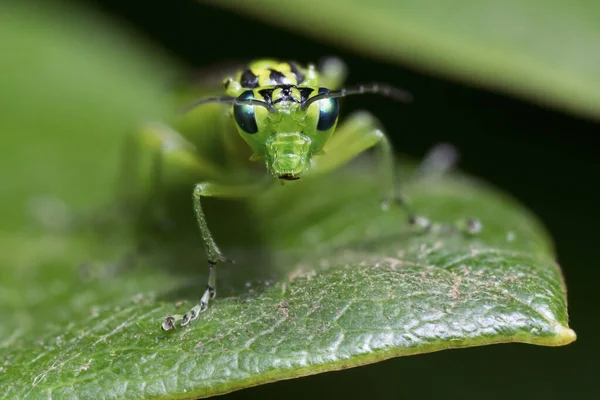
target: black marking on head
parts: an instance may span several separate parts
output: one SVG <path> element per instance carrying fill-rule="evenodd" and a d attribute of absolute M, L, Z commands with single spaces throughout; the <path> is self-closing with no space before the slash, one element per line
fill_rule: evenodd
<path fill-rule="evenodd" d="M 258 128 L 256 122 L 254 106 L 250 105 L 233 105 L 233 112 L 235 121 L 242 131 L 249 134 L 254 134 L 258 132 Z M 254 94 L 252 90 L 247 90 L 241 94 L 238 98 L 246 100 L 249 99 L 254 99 Z"/>
<path fill-rule="evenodd" d="M 270 89 L 263 89 L 259 91 L 259 94 L 263 97 L 264 101 L 268 103 L 268 104 L 272 104 L 272 94 L 274 90 L 275 89 L 268 88 Z"/>
<path fill-rule="evenodd" d="M 249 68 L 242 73 L 240 82 L 242 87 L 245 88 L 254 88 L 258 87 L 258 76 L 253 73 Z"/>
<path fill-rule="evenodd" d="M 296 78 L 297 82 L 297 84 L 301 84 L 304 81 L 305 77 L 303 73 L 299 70 L 297 65 L 295 62 L 291 61 L 287 63 L 290 65 L 290 69 Z"/>
<path fill-rule="evenodd" d="M 273 84 L 278 85 L 282 85 L 286 84 L 286 77 L 284 74 L 279 71 L 272 69 L 268 69 L 271 71 L 269 77 L 270 80 Z"/>
<path fill-rule="evenodd" d="M 292 88 L 296 88 L 296 86 L 294 85 L 278 85 L 274 87 L 276 88 L 274 89 L 280 89 L 281 91 L 281 96 L 274 101 L 273 104 L 274 104 L 285 101 L 291 102 L 300 103 L 300 101 L 292 96 Z"/>
<path fill-rule="evenodd" d="M 299 90 L 301 94 L 301 102 L 303 103 L 308 99 L 310 95 L 314 90 L 314 89 L 307 87 L 302 87 L 304 88 L 299 88 Z"/>
<path fill-rule="evenodd" d="M 336 121 L 338 117 L 339 113 L 339 103 L 337 98 L 327 98 L 315 102 L 319 105 L 319 117 L 317 126 L 317 130 L 322 131 L 326 131 L 332 128 Z M 330 91 L 325 88 L 319 88 L 318 94 L 328 93 Z"/>
<path fill-rule="evenodd" d="M 275 87 L 278 89 L 280 89 L 283 96 L 287 97 L 291 96 L 292 90 L 293 85 L 279 85 Z"/>
<path fill-rule="evenodd" d="M 297 180 L 301 178 L 292 174 L 283 174 L 278 177 L 279 179 L 291 181 L 292 180 Z"/>
<path fill-rule="evenodd" d="M 227 89 L 232 81 L 232 79 L 230 78 L 226 80 L 223 83 L 224 88 Z"/>

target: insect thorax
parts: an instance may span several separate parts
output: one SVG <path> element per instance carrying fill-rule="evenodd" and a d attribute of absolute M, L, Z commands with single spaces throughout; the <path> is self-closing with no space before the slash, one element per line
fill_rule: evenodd
<path fill-rule="evenodd" d="M 246 69 L 239 71 L 236 75 L 228 77 L 223 82 L 227 95 L 236 97 L 246 90 L 251 89 L 270 87 L 281 85 L 291 85 L 317 88 L 319 83 L 318 74 L 314 65 L 303 66 L 293 61 L 287 62 L 282 62 L 269 59 L 255 61 L 250 63 Z"/>

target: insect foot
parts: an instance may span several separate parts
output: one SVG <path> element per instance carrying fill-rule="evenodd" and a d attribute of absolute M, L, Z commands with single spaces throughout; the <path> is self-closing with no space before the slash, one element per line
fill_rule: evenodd
<path fill-rule="evenodd" d="M 473 218 L 468 218 L 470 219 L 458 220 L 451 224 L 433 224 L 431 229 L 433 230 L 442 231 L 469 236 L 473 236 L 479 234 L 483 229 L 483 225 L 479 219 Z"/>
<path fill-rule="evenodd" d="M 435 223 L 423 217 L 415 216 L 410 216 L 409 222 L 411 225 L 416 226 L 426 232 L 448 233 L 468 235 L 478 235 L 483 229 L 483 225 L 479 219 L 473 218 L 465 220 L 460 220 L 453 223 Z"/>
<path fill-rule="evenodd" d="M 178 324 L 183 327 L 187 325 L 198 318 L 199 314 L 207 310 L 210 300 L 216 298 L 216 261 L 208 261 L 209 269 L 209 274 L 208 283 L 204 292 L 199 302 L 188 312 L 182 315 L 175 315 L 166 317 L 161 326 L 163 330 L 168 331 L 175 328 Z M 225 257 L 219 252 L 218 257 L 219 262 L 233 262 L 233 261 Z"/>
<path fill-rule="evenodd" d="M 424 230 L 428 230 L 431 228 L 432 224 L 430 220 L 424 217 L 419 216 L 415 215 L 411 215 L 409 218 L 409 224 L 416 226 L 423 229 Z"/>
<path fill-rule="evenodd" d="M 463 230 L 470 234 L 476 234 L 481 232 L 483 228 L 481 221 L 475 218 L 472 218 L 465 221 L 464 224 Z"/>
<path fill-rule="evenodd" d="M 176 317 L 172 316 L 167 316 L 169 317 L 166 317 L 162 324 L 162 329 L 166 331 L 168 331 L 174 328 L 175 328 Z"/>
<path fill-rule="evenodd" d="M 192 321 L 196 320 L 201 312 L 205 311 L 208 307 L 208 304 L 200 301 L 196 306 L 186 313 L 182 315 L 175 315 L 166 317 L 161 326 L 164 331 L 168 331 L 174 329 L 178 324 L 182 327 L 186 326 Z"/>

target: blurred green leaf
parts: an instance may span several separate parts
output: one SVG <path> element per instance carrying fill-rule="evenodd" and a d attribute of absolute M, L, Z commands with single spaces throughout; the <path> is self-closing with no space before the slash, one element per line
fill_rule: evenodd
<path fill-rule="evenodd" d="M 157 232 L 131 230 L 131 216 L 120 215 L 115 226 L 84 225 L 92 229 L 69 229 L 84 209 L 97 209 L 112 197 L 122 136 L 147 119 L 162 119 L 170 110 L 170 99 L 161 90 L 170 66 L 159 63 L 130 38 L 81 12 L 5 2 L 0 7 L 0 51 L 15 56 L 0 59 L 0 104 L 9 111 L 0 121 L 0 131 L 5 139 L 0 160 L 3 175 L 0 244 L 0 387 L 4 388 L 0 398 L 197 398 L 268 382 L 370 363 L 396 356 L 504 342 L 520 342 L 552 346 L 568 344 L 576 338 L 568 323 L 565 288 L 549 239 L 537 220 L 512 200 L 485 185 L 458 174 L 440 180 L 412 181 L 404 190 L 417 212 L 445 224 L 475 216 L 483 222 L 483 233 L 472 236 L 437 230 L 425 233 L 409 227 L 399 209 L 383 212 L 373 194 L 378 190 L 370 165 L 357 162 L 329 177 L 271 190 L 245 202 L 207 202 L 207 213 L 218 241 L 237 264 L 219 266 L 218 300 L 190 327 L 166 333 L 159 330 L 163 317 L 196 302 L 203 287 L 206 262 L 190 205 L 191 182 L 179 181 L 166 188 L 174 229 Z"/>
<path fill-rule="evenodd" d="M 60 198 L 75 206 L 105 201 L 114 194 L 105 187 L 115 177 L 121 137 L 131 132 L 143 121 L 160 118 L 170 112 L 169 97 L 165 95 L 166 78 L 175 72 L 175 66 L 166 63 L 158 52 L 145 46 L 134 37 L 112 27 L 99 16 L 65 7 L 51 6 L 53 2 L 30 2 L 2 1 L 0 8 L 0 97 L 3 167 L 0 171 L 0 196 L 3 200 L 3 208 L 11 210 L 2 220 L 0 229 L 9 230 L 17 228 L 30 221 L 28 215 L 34 198 Z"/>
<path fill-rule="evenodd" d="M 207 0 L 211 3 L 255 16 L 271 23 L 360 52 L 397 62 L 433 73 L 458 78 L 471 83 L 521 96 L 535 102 L 556 107 L 577 114 L 595 118 L 600 118 L 600 54 L 597 50 L 600 46 L 600 3 L 586 0 L 458 0 L 447 2 L 431 0 L 339 0 L 325 1 L 313 0 L 293 1 L 261 0 L 250 2 Z"/>

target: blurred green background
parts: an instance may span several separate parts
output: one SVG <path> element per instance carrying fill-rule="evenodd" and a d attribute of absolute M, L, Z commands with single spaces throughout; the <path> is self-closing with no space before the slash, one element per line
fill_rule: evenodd
<path fill-rule="evenodd" d="M 578 339 L 573 345 L 557 348 L 545 348 L 518 344 L 474 348 L 393 359 L 373 365 L 271 384 L 232 393 L 229 398 L 258 398 L 271 397 L 302 398 L 361 397 L 498 399 L 503 398 L 598 398 L 600 391 L 595 382 L 597 371 L 595 356 L 599 352 L 596 285 L 600 277 L 600 264 L 592 249 L 599 236 L 598 189 L 598 122 L 578 118 L 481 89 L 470 87 L 388 61 L 374 58 L 343 48 L 287 31 L 228 11 L 189 1 L 158 2 L 99 0 L 86 2 L 92 7 L 97 8 L 190 67 L 201 69 L 217 63 L 242 61 L 265 56 L 311 62 L 328 55 L 340 56 L 349 66 L 351 83 L 377 81 L 393 83 L 409 90 L 415 95 L 416 102 L 398 114 L 397 105 L 385 99 L 355 97 L 344 101 L 344 114 L 366 106 L 389 127 L 394 127 L 392 140 L 398 151 L 418 158 L 438 142 L 451 142 L 461 153 L 460 167 L 468 173 L 490 182 L 516 197 L 537 214 L 546 225 L 554 238 L 569 290 L 571 326 L 578 334 Z"/>
<path fill-rule="evenodd" d="M 337 55 L 348 63 L 351 83 L 381 81 L 403 86 L 414 94 L 416 102 L 398 116 L 397 105 L 384 99 L 369 98 L 367 104 L 386 126 L 395 127 L 394 145 L 401 152 L 420 158 L 434 144 L 444 141 L 454 144 L 461 152 L 460 167 L 469 173 L 491 182 L 517 198 L 535 212 L 545 223 L 553 236 L 568 285 L 571 325 L 579 337 L 574 344 L 559 348 L 546 348 L 515 344 L 483 347 L 400 358 L 358 368 L 261 386 L 230 394 L 228 398 L 261 398 L 278 396 L 288 398 L 359 398 L 462 398 L 466 399 L 545 398 L 597 399 L 600 393 L 595 381 L 598 374 L 595 357 L 599 354 L 597 309 L 598 301 L 596 286 L 600 281 L 600 264 L 593 245 L 598 241 L 599 205 L 598 187 L 600 168 L 598 153 L 599 124 L 501 95 L 366 56 L 275 27 L 241 15 L 202 4 L 184 1 L 163 3 L 103 1 L 93 3 L 190 66 L 201 68 L 217 63 L 245 60 L 267 56 L 311 62 L 327 55 Z M 345 99 L 345 113 L 365 106 L 365 99 L 358 97 Z"/>

